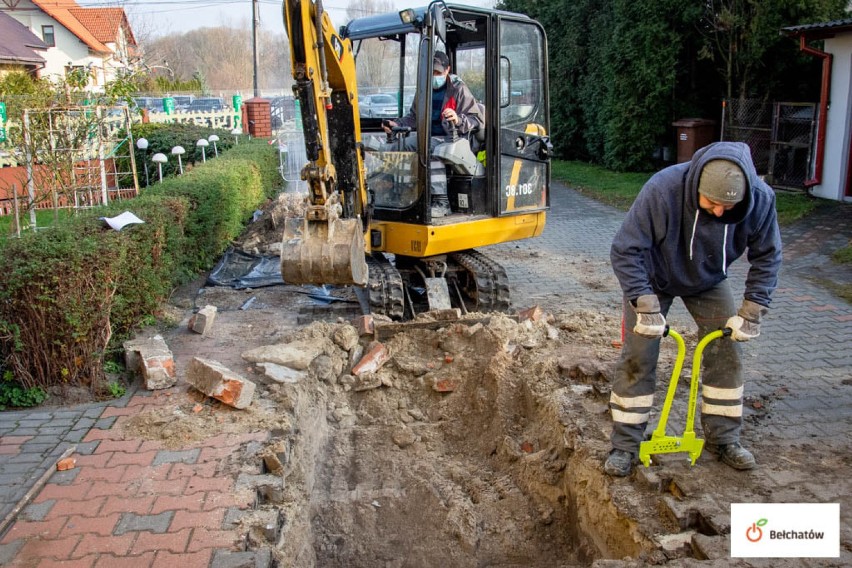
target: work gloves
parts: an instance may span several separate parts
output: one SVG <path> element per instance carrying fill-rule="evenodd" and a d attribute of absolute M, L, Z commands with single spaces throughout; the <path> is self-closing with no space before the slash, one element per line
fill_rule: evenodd
<path fill-rule="evenodd" d="M 730 317 L 726 322 L 725 327 L 730 328 L 732 331 L 731 339 L 738 341 L 746 341 L 760 336 L 760 324 L 762 316 L 769 312 L 767 308 L 744 298 L 737 315 Z"/>
<path fill-rule="evenodd" d="M 656 295 L 651 294 L 649 295 L 643 295 L 630 302 L 637 316 L 637 320 L 633 330 L 637 335 L 651 339 L 661 338 L 665 334 L 666 324 L 665 317 L 662 315 L 659 301 Z"/>

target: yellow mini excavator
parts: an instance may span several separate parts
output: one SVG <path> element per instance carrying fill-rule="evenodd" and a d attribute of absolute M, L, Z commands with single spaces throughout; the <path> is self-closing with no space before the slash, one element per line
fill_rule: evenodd
<path fill-rule="evenodd" d="M 282 277 L 290 284 L 345 284 L 357 286 L 370 310 L 403 320 L 423 309 L 459 307 L 466 311 L 505 311 L 511 306 L 505 269 L 474 248 L 541 235 L 549 206 L 550 154 L 546 38 L 541 24 L 521 14 L 435 2 L 423 8 L 358 18 L 336 31 L 320 0 L 284 0 L 284 14 L 290 46 L 295 96 L 299 104 L 308 162 L 301 174 L 308 186 L 306 215 L 286 221 L 281 258 Z M 448 54 L 452 73 L 462 78 L 484 110 L 485 128 L 462 136 L 432 131 L 433 59 L 436 50 Z M 395 128 L 389 136 L 382 128 L 383 122 L 406 114 L 410 109 L 419 120 L 415 128 Z M 437 192 L 442 192 L 447 208 L 432 207 Z"/>

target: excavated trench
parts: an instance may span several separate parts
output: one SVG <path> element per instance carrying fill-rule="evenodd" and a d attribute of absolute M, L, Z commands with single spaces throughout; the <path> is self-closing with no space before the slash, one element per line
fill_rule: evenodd
<path fill-rule="evenodd" d="M 322 365 L 311 365 L 311 375 L 319 379 L 274 386 L 270 395 L 290 416 L 291 428 L 270 442 L 283 466 L 283 491 L 263 492 L 258 507 L 267 510 L 267 541 L 274 545 L 278 566 L 402 567 L 407 566 L 585 566 L 600 558 L 637 557 L 654 547 L 611 501 L 607 480 L 599 466 L 599 455 L 591 449 L 604 444 L 606 438 L 596 418 L 605 408 L 605 395 L 596 392 L 594 373 L 565 375 L 571 360 L 595 360 L 595 347 L 578 343 L 583 331 L 574 329 L 577 322 L 518 322 L 496 315 L 484 323 L 456 323 L 433 329 L 406 331 L 384 340 L 390 358 L 378 371 L 356 377 L 346 373 L 359 346 L 326 348 Z M 318 341 L 334 333 L 327 323 L 310 327 L 304 337 Z M 277 519 L 277 538 L 269 539 L 268 518 Z M 584 361 L 574 368 L 595 368 Z"/>

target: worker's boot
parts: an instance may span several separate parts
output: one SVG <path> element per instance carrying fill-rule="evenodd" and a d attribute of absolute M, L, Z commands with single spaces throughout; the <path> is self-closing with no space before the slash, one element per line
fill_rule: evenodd
<path fill-rule="evenodd" d="M 629 475 L 636 460 L 636 455 L 630 452 L 613 448 L 604 465 L 604 471 L 611 476 L 622 477 Z"/>
<path fill-rule="evenodd" d="M 711 453 L 718 456 L 721 461 L 733 468 L 739 470 L 749 470 L 756 467 L 756 462 L 754 456 L 738 442 L 734 442 L 727 444 L 705 444 L 705 448 Z"/>

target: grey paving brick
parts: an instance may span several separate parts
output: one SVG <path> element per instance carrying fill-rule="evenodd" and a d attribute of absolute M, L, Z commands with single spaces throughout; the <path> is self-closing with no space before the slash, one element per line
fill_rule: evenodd
<path fill-rule="evenodd" d="M 94 440 L 96 441 L 84 442 L 76 444 L 75 452 L 82 455 L 89 455 L 94 453 L 98 446 L 100 442 L 99 440 Z"/>
<path fill-rule="evenodd" d="M 6 544 L 0 544 L 0 566 L 4 566 L 10 564 L 26 541 L 23 539 L 18 539 Z"/>
<path fill-rule="evenodd" d="M 108 418 L 98 419 L 93 428 L 100 429 L 111 429 L 118 417 L 114 416 Z"/>
<path fill-rule="evenodd" d="M 6 435 L 13 436 L 35 436 L 39 434 L 38 428 L 34 428 L 26 427 L 27 428 L 20 427 L 17 427 L 6 434 Z"/>
<path fill-rule="evenodd" d="M 50 499 L 39 503 L 32 503 L 26 506 L 21 512 L 19 518 L 28 521 L 43 521 L 56 502 L 56 499 Z"/>
<path fill-rule="evenodd" d="M 82 416 L 78 418 L 74 421 L 72 425 L 72 429 L 90 429 L 94 426 L 96 422 L 96 418 Z"/>
<path fill-rule="evenodd" d="M 224 530 L 230 530 L 235 528 L 242 517 L 251 514 L 251 510 L 242 509 L 235 507 L 230 507 L 226 509 L 221 528 Z"/>
<path fill-rule="evenodd" d="M 78 429 L 69 431 L 61 438 L 65 442 L 72 443 L 76 443 L 80 442 L 85 438 L 89 431 L 87 427 L 86 429 Z"/>
<path fill-rule="evenodd" d="M 197 448 L 196 449 L 177 451 L 163 450 L 158 452 L 155 456 L 153 463 L 154 466 L 160 465 L 166 463 L 175 463 L 196 464 L 201 449 Z"/>
<path fill-rule="evenodd" d="M 103 412 L 104 408 L 100 407 L 94 407 L 86 410 L 83 414 L 83 416 L 88 418 L 99 419 Z"/>
<path fill-rule="evenodd" d="M 219 549 L 214 551 L 213 558 L 209 568 L 268 568 L 272 566 L 272 557 L 271 552 L 267 549 L 260 549 L 255 551 L 239 552 Z"/>
<path fill-rule="evenodd" d="M 128 532 L 137 531 L 148 531 L 159 534 L 166 533 L 175 511 L 166 511 L 157 515 L 139 515 L 132 513 L 123 513 L 113 531 L 114 536 L 122 535 Z"/>

